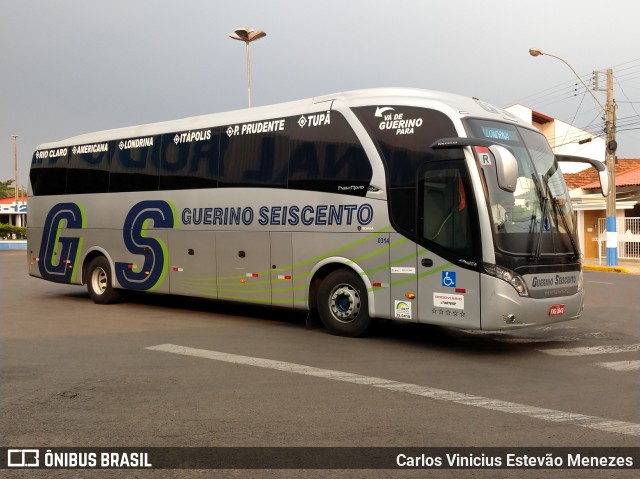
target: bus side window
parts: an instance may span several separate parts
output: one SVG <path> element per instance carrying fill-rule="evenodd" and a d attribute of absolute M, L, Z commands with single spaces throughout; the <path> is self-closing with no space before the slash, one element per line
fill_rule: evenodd
<path fill-rule="evenodd" d="M 327 171 L 325 176 L 333 179 L 346 180 L 359 180 L 363 178 L 365 181 L 371 178 L 370 169 L 368 160 L 364 152 L 360 146 L 349 146 L 336 162 L 333 156 L 330 162 L 328 157 L 325 167 Z"/>
<path fill-rule="evenodd" d="M 161 155 L 161 141 L 173 141 L 165 138 L 167 135 L 153 137 L 153 146 L 134 148 L 125 148 L 121 149 L 115 146 L 115 141 L 112 149 L 111 166 L 109 180 L 109 192 L 150 191 L 154 191 L 158 190 L 159 182 L 159 166 Z"/>
<path fill-rule="evenodd" d="M 286 166 L 288 158 L 288 141 L 285 136 L 270 132 L 268 133 L 258 133 L 249 135 L 228 137 L 224 134 L 220 139 L 220 162 L 219 187 L 259 187 L 286 188 L 286 179 L 281 173 Z M 222 131 L 226 131 L 223 126 Z"/>
<path fill-rule="evenodd" d="M 110 151 L 115 147 L 115 142 L 109 142 L 106 151 L 91 153 L 71 153 L 67 170 L 67 177 L 66 194 L 106 193 L 109 191 L 110 169 Z"/>
<path fill-rule="evenodd" d="M 289 159 L 288 187 L 292 189 L 327 192 L 365 196 L 373 173 L 371 165 L 358 138 L 348 121 L 338 111 L 330 111 L 330 121 L 311 127 L 300 127 L 298 121 L 300 117 L 291 117 L 290 123 L 292 127 L 289 133 L 291 155 Z M 355 185 L 357 188 L 347 188 Z"/>
<path fill-rule="evenodd" d="M 66 194 L 66 186 L 67 170 L 69 157 L 68 148 L 64 156 L 48 157 L 45 159 L 37 157 L 42 152 L 36 152 L 33 157 L 30 173 L 30 178 L 32 189 L 34 196 L 55 195 Z"/>
<path fill-rule="evenodd" d="M 419 204 L 421 237 L 457 254 L 468 256 L 474 254 L 476 250 L 476 243 L 471 236 L 472 229 L 469 204 L 470 198 L 464 178 L 465 173 L 464 166 L 452 165 L 453 161 L 428 163 L 424 168 L 420 187 L 421 197 Z"/>
<path fill-rule="evenodd" d="M 315 144 L 310 142 L 306 142 L 298 145 L 295 148 L 289 162 L 289 180 L 314 179 L 318 178 L 319 173 L 317 153 Z"/>

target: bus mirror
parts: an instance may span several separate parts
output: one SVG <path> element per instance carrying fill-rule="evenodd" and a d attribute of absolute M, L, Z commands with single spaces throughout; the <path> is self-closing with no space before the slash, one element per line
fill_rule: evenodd
<path fill-rule="evenodd" d="M 475 138 L 451 137 L 453 138 L 443 138 L 432 143 L 430 147 L 434 149 L 446 149 L 457 148 L 467 146 L 484 146 L 488 148 L 495 158 L 498 178 L 498 184 L 501 189 L 512 193 L 515 192 L 518 178 L 518 164 L 516 158 L 508 149 L 503 146 L 495 144 L 493 141 Z"/>
<path fill-rule="evenodd" d="M 516 158 L 509 150 L 502 146 L 493 144 L 488 148 L 495 158 L 498 182 L 500 189 L 513 193 L 516 189 L 518 176 L 518 164 Z"/>
<path fill-rule="evenodd" d="M 602 194 L 606 198 L 609 194 L 609 177 L 607 169 L 605 165 L 601 162 L 590 158 L 574 156 L 570 155 L 556 155 L 557 161 L 562 162 L 569 162 L 586 163 L 590 165 L 595 168 L 598 172 L 600 185 Z"/>

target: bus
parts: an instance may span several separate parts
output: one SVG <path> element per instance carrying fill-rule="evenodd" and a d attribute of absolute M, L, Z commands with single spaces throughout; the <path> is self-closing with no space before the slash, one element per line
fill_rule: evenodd
<path fill-rule="evenodd" d="M 85 134 L 39 146 L 33 155 L 30 173 L 28 216 L 28 274 L 53 282 L 86 285 L 90 297 L 98 304 L 118 303 L 124 291 L 159 293 L 301 309 L 317 316 L 333 335 L 362 336 L 376 318 L 478 330 L 505 330 L 575 319 L 582 315 L 584 294 L 580 252 L 569 194 L 558 163 L 543 134 L 515 116 L 478 99 L 418 89 L 382 88 L 341 93 L 275 105 Z M 564 160 L 587 161 L 604 170 L 600 162 L 565 156 Z M 600 171 L 604 188 L 607 171 Z"/>

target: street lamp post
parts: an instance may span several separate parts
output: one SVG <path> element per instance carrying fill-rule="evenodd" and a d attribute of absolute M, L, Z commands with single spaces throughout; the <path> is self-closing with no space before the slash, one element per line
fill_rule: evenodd
<path fill-rule="evenodd" d="M 255 30 L 243 27 L 236 30 L 228 36 L 233 39 L 245 42 L 246 46 L 247 75 L 248 89 L 248 105 L 251 109 L 251 87 L 250 64 L 250 43 L 266 36 L 265 32 L 261 30 Z"/>
<path fill-rule="evenodd" d="M 15 134 L 11 135 L 13 139 L 14 161 L 14 177 L 15 185 L 14 183 L 15 197 L 15 202 L 17 207 L 18 201 L 18 174 L 17 151 L 17 139 L 19 136 Z"/>
<path fill-rule="evenodd" d="M 22 226 L 21 221 L 19 210 L 18 172 L 17 149 L 17 139 L 19 135 L 14 134 L 11 135 L 13 140 L 14 160 L 14 175 L 15 211 L 16 214 L 15 219 L 15 226 Z"/>
<path fill-rule="evenodd" d="M 609 194 L 606 201 L 606 241 L 607 247 L 606 262 L 607 266 L 616 266 L 618 263 L 618 247 L 616 225 L 616 195 L 615 172 L 615 153 L 617 146 L 616 138 L 615 105 L 613 97 L 613 74 L 612 69 L 607 69 L 607 100 L 606 105 L 603 105 L 570 64 L 562 58 L 548 53 L 543 53 L 539 48 L 531 48 L 529 51 L 530 55 L 535 57 L 545 55 L 559 60 L 569 67 L 574 74 L 605 113 L 605 127 L 606 137 L 605 163 L 608 171 L 609 181 Z"/>

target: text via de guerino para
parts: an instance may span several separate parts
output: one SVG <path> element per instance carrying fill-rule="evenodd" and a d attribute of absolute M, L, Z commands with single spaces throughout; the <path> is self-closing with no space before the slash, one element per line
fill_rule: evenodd
<path fill-rule="evenodd" d="M 384 114 L 384 119 L 379 124 L 379 130 L 395 130 L 395 135 L 403 135 L 414 134 L 416 129 L 422 126 L 423 122 L 423 118 L 416 118 L 404 119 L 404 113 Z"/>

